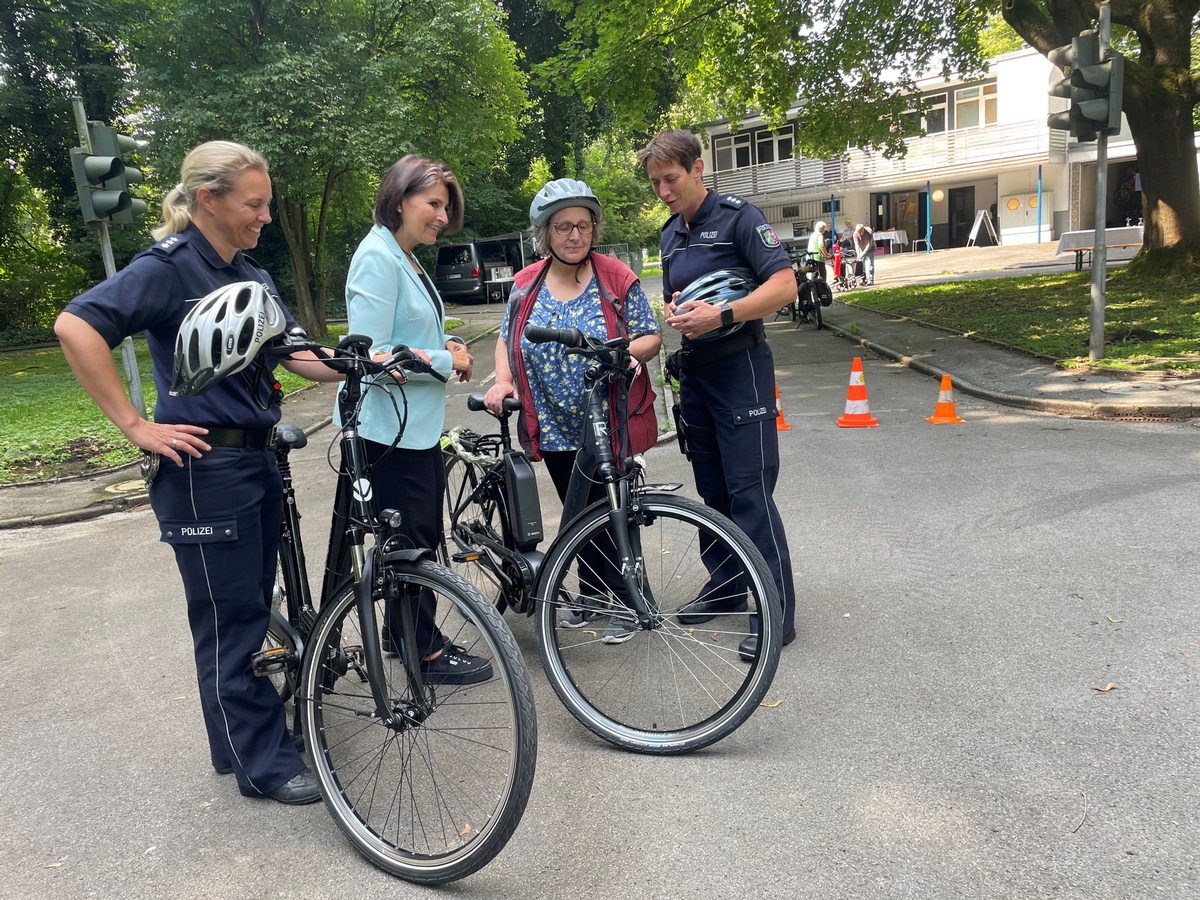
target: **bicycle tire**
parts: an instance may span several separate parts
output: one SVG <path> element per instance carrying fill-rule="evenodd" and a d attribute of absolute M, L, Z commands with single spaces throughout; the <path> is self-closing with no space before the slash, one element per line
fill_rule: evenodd
<path fill-rule="evenodd" d="M 727 737 L 751 715 L 765 697 L 778 666 L 782 635 L 782 614 L 777 590 L 760 552 L 732 521 L 696 501 L 661 493 L 639 495 L 631 533 L 645 591 L 655 599 L 657 613 L 650 629 L 638 630 L 625 643 L 607 644 L 602 641 L 603 619 L 581 628 L 569 628 L 559 621 L 564 609 L 581 606 L 579 575 L 581 550 L 612 544 L 607 504 L 592 506 L 550 548 L 539 585 L 536 624 L 539 651 L 548 680 L 568 710 L 592 733 L 624 749 L 651 754 L 680 754 L 697 750 Z M 700 556 L 704 539 L 712 540 L 707 559 L 729 569 L 745 588 L 747 610 L 719 616 L 716 622 L 695 626 L 680 624 L 674 616 L 682 605 L 719 590 Z M 739 643 L 752 633 L 749 616 L 757 614 L 761 630 L 758 653 L 748 665 L 739 659 Z M 610 588 L 604 598 L 591 597 L 594 611 L 627 609 Z"/>
<path fill-rule="evenodd" d="M 478 589 L 500 612 L 519 602 L 520 574 L 514 572 L 506 557 L 490 549 L 488 545 L 504 546 L 502 516 L 503 512 L 497 499 L 489 492 L 475 501 L 468 501 L 482 479 L 482 467 L 451 452 L 445 454 L 445 470 L 446 484 L 442 563 Z M 464 543 L 479 554 L 472 559 L 462 559 Z"/>
<path fill-rule="evenodd" d="M 416 883 L 440 884 L 460 879 L 482 868 L 506 845 L 524 813 L 534 777 L 537 735 L 532 687 L 520 651 L 498 612 L 466 580 L 429 560 L 392 566 L 402 589 L 434 591 L 438 605 L 438 625 L 447 639 L 490 661 L 494 677 L 472 686 L 425 685 L 436 707 L 428 717 L 393 728 L 378 718 L 361 648 L 365 639 L 380 641 L 380 635 L 362 636 L 356 595 L 350 585 L 339 590 L 317 618 L 301 673 L 297 699 L 302 705 L 304 734 L 323 798 L 335 822 L 359 852 L 384 871 Z M 383 658 L 386 693 L 396 709 L 411 698 L 405 665 L 398 655 Z M 384 602 L 376 600 L 376 621 L 382 624 Z"/>

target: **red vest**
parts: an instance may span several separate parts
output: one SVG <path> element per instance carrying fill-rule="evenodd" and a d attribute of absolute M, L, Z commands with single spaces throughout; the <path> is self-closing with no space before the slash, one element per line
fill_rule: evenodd
<path fill-rule="evenodd" d="M 654 403 L 655 395 L 649 383 L 648 373 L 642 366 L 628 393 L 625 384 L 611 385 L 609 395 L 610 430 L 614 452 L 618 457 L 643 452 L 653 446 L 657 438 L 657 416 Z M 516 275 L 508 309 L 508 353 L 510 366 L 519 395 L 525 399 L 529 396 L 527 375 L 522 355 L 519 351 L 521 336 L 531 314 L 539 290 L 551 263 L 550 258 L 520 270 Z M 624 302 L 627 293 L 638 278 L 622 261 L 592 252 L 590 259 L 601 290 L 601 306 L 609 339 L 625 335 Z M 532 460 L 541 460 L 540 429 L 533 403 L 523 403 L 518 426 L 519 440 Z M 639 410 L 629 421 L 630 448 L 618 447 L 617 417 L 623 409 Z"/>

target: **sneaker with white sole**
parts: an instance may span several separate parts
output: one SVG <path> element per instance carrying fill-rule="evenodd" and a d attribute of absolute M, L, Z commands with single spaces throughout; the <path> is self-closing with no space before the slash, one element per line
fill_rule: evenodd
<path fill-rule="evenodd" d="M 565 614 L 560 617 L 558 621 L 559 626 L 570 629 L 576 629 L 584 627 L 595 622 L 600 618 L 601 614 L 595 611 L 581 608 L 567 608 Z"/>
<path fill-rule="evenodd" d="M 489 660 L 468 654 L 465 649 L 457 645 L 447 643 L 437 657 L 430 660 L 423 660 L 420 665 L 422 677 L 428 684 L 465 685 L 474 684 L 489 680 L 493 677 L 493 670 Z"/>
<path fill-rule="evenodd" d="M 626 642 L 634 636 L 639 629 L 636 621 L 632 617 L 631 613 L 613 614 L 609 620 L 601 635 L 601 642 L 608 644 L 618 644 Z"/>

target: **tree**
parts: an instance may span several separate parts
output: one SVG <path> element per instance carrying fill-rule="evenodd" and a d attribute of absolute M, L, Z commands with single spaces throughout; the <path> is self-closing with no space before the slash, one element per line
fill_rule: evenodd
<path fill-rule="evenodd" d="M 1149 2 L 1118 0 L 1110 5 L 1114 43 L 1126 50 L 1123 107 L 1136 148 L 1141 177 L 1144 224 L 1144 249 L 1129 268 L 1131 274 L 1200 268 L 1200 176 L 1197 165 L 1194 116 L 1200 97 L 1200 80 L 1192 70 L 1193 30 L 1200 7 L 1200 0 L 1153 0 Z M 1081 0 L 1007 0 L 1002 11 L 1005 21 L 1027 42 L 1044 55 L 1092 25 L 1098 14 L 1098 3 Z"/>
<path fill-rule="evenodd" d="M 640 0 L 551 0 L 559 10 L 574 7 L 571 34 L 578 42 L 595 41 L 595 53 L 572 61 L 571 70 L 584 96 L 606 96 L 619 120 L 631 128 L 644 128 L 647 121 L 662 120 L 654 86 L 674 71 L 686 79 L 690 89 L 713 96 L 722 115 L 736 121 L 755 109 L 770 124 L 782 125 L 797 97 L 803 102 L 797 144 L 808 157 L 837 157 L 850 140 L 888 155 L 904 153 L 902 121 L 919 77 L 937 71 L 948 77 L 977 74 L 983 69 L 982 36 L 998 12 L 1020 37 L 1043 54 L 1066 43 L 1099 15 L 1097 0 L 1005 0 L 1002 11 L 998 0 L 901 0 L 895 3 L 826 4 L 823 0 L 748 0 L 735 4 L 698 0 L 676 0 L 667 17 L 662 6 Z M 1113 0 L 1114 38 L 1126 37 L 1134 50 L 1125 69 L 1125 110 L 1137 150 L 1142 181 L 1146 244 L 1137 265 L 1195 267 L 1200 259 L 1200 199 L 1192 116 L 1200 99 L 1200 81 L 1192 71 L 1192 36 L 1200 0 Z M 837 54 L 822 52 L 829 38 Z"/>
<path fill-rule="evenodd" d="M 242 4 L 216 0 L 175 0 L 156 6 L 157 16 L 141 26 L 132 55 L 138 67 L 137 84 L 164 168 L 176 165 L 189 148 L 202 141 L 220 137 L 238 140 L 264 153 L 271 165 L 279 226 L 287 241 L 297 318 L 311 333 L 324 334 L 325 298 L 335 283 L 327 256 L 331 212 L 339 189 L 361 194 L 361 177 L 374 181 L 403 152 L 417 152 L 444 160 L 454 168 L 491 158 L 504 141 L 516 138 L 516 123 L 524 105 L 523 82 L 497 8 L 484 0 L 424 0 L 420 2 L 344 0 L 315 4 L 294 0 Z M 137 3 L 141 17 L 149 14 L 144 4 Z M 359 233 L 370 225 L 366 214 Z"/>

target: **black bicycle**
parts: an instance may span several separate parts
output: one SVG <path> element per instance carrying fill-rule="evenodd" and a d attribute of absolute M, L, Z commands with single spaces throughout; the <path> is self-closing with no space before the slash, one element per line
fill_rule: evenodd
<path fill-rule="evenodd" d="M 798 287 L 798 294 L 796 303 L 797 315 L 795 319 L 798 325 L 811 322 L 819 331 L 823 326 L 822 308 L 831 305 L 833 301 L 833 295 L 829 285 L 822 276 L 815 257 L 807 256 L 795 271 Z"/>
<path fill-rule="evenodd" d="M 524 452 L 512 446 L 509 418 L 521 405 L 515 397 L 506 400 L 498 434 L 481 436 L 459 426 L 443 437 L 447 474 L 447 559 L 493 599 L 498 607 L 534 616 L 542 666 L 561 701 L 594 734 L 624 749 L 653 754 L 687 753 L 723 739 L 747 719 L 764 698 L 777 668 L 782 638 L 782 615 L 777 590 L 761 555 L 735 523 L 700 503 L 671 494 L 682 484 L 647 484 L 641 461 L 615 456 L 604 401 L 610 383 L 630 377 L 628 339 L 601 341 L 574 330 L 529 326 L 524 333 L 533 342 L 558 341 L 589 361 L 585 379 L 586 418 L 582 444 L 570 481 L 558 533 L 544 553 L 537 549 L 543 538 L 535 475 Z M 696 600 L 716 600 L 727 610 L 701 625 L 680 620 L 681 609 Z M 756 653 L 742 660 L 738 644 L 756 630 L 761 634 Z M 606 499 L 586 505 L 593 476 L 605 485 Z M 469 396 L 468 408 L 483 411 L 483 393 Z"/>
<path fill-rule="evenodd" d="M 304 554 L 289 453 L 307 443 L 303 431 L 283 424 L 276 429 L 275 449 L 284 484 L 284 506 L 276 596 L 267 641 L 253 662 L 256 674 L 273 679 L 282 697 L 294 703 L 295 734 L 306 746 L 328 810 L 357 850 L 382 869 L 413 882 L 436 884 L 459 879 L 485 866 L 506 844 L 522 817 L 531 788 L 536 758 L 536 723 L 529 674 L 509 629 L 490 602 L 460 576 L 436 563 L 428 550 L 402 549 L 396 537 L 402 512 L 372 509 L 369 473 L 357 428 L 359 404 L 366 388 L 388 390 L 401 370 L 433 371 L 402 347 L 384 364 L 370 360 L 370 338 L 348 334 L 326 362 L 347 376 L 337 397 L 342 420 L 339 475 L 354 489 L 345 491 L 331 539 L 319 611 L 314 607 Z M 490 663 L 491 676 L 474 684 L 445 684 L 422 672 L 417 644 L 413 609 L 417 601 L 436 603 L 438 626 L 448 640 Z M 326 349 L 297 332 L 282 340 L 282 352 Z M 351 577 L 341 574 L 348 557 Z M 381 638 L 385 621 L 392 628 Z"/>

